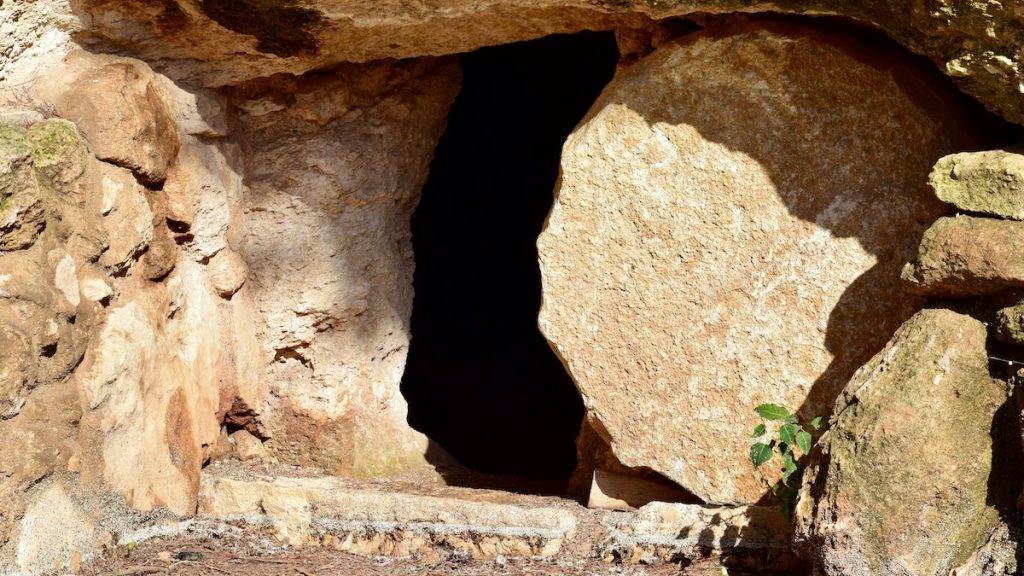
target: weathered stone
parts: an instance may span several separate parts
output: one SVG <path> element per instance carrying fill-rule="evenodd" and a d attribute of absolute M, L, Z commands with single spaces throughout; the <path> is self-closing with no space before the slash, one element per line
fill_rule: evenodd
<path fill-rule="evenodd" d="M 221 354 L 219 317 L 213 296 L 205 289 L 199 264 L 189 262 L 177 267 L 165 284 L 135 294 L 110 310 L 109 316 L 74 377 L 82 396 L 83 411 L 80 441 L 86 448 L 82 455 L 83 478 L 95 485 L 99 480 L 125 496 L 130 505 L 143 511 L 162 506 L 177 514 L 189 514 L 195 510 L 200 468 L 221 429 L 216 417 L 220 393 Z"/>
<path fill-rule="evenodd" d="M 792 560 L 790 534 L 791 530 L 779 508 L 762 506 L 712 507 L 689 504 L 653 502 L 632 513 L 607 515 L 602 518 L 602 524 L 610 536 L 601 544 L 601 556 L 610 555 L 634 563 L 656 558 L 660 560 L 676 562 L 680 558 L 692 559 L 728 551 L 732 566 L 737 567 L 736 560 L 746 552 L 758 551 L 759 565 L 753 567 L 757 572 L 786 573 L 778 569 Z"/>
<path fill-rule="evenodd" d="M 954 297 L 967 297 L 994 294 L 1009 288 L 1024 286 L 1024 223 L 968 216 L 940 218 L 924 234 L 915 259 L 904 267 L 902 277 L 910 291 L 931 296 Z"/>
<path fill-rule="evenodd" d="M 936 164 L 929 178 L 929 182 L 938 197 L 964 211 L 981 213 L 1024 221 L 1024 153 L 1008 150 L 992 150 L 990 151 L 958 153 L 944 157 Z"/>
<path fill-rule="evenodd" d="M 295 73 L 328 68 L 338 63 L 459 53 L 485 46 L 536 38 L 551 34 L 618 27 L 642 28 L 649 18 L 664 19 L 701 13 L 756 12 L 841 15 L 877 26 L 915 52 L 928 55 L 939 68 L 956 79 L 962 88 L 1011 120 L 1024 122 L 1024 103 L 1019 88 L 1024 82 L 1020 47 L 1024 15 L 1013 2 L 935 0 L 925 9 L 915 0 L 800 0 L 768 2 L 745 0 L 536 0 L 526 3 L 513 0 L 473 1 L 469 0 L 414 4 L 400 1 L 334 0 L 304 0 L 287 3 L 206 1 L 202 7 L 183 0 L 83 0 L 80 13 L 89 14 L 80 27 L 79 40 L 105 49 L 127 51 L 147 60 L 159 61 L 169 75 L 216 86 L 282 72 Z"/>
<path fill-rule="evenodd" d="M 208 260 L 227 246 L 227 230 L 231 217 L 229 205 L 240 202 L 242 185 L 239 165 L 233 169 L 232 164 L 240 163 L 236 147 L 225 145 L 211 145 L 189 137 L 184 140 L 176 162 L 169 172 L 164 190 L 167 202 L 167 218 L 173 222 L 180 241 L 189 254 L 198 261 Z"/>
<path fill-rule="evenodd" d="M 166 277 L 175 267 L 178 252 L 177 245 L 165 227 L 162 226 L 154 230 L 154 238 L 149 244 L 143 263 L 143 274 L 146 279 L 153 281 L 159 281 Z"/>
<path fill-rule="evenodd" d="M 234 452 L 240 460 L 244 462 L 253 461 L 262 461 L 266 459 L 268 454 L 261 441 L 246 430 L 239 430 L 229 436 L 233 444 Z"/>
<path fill-rule="evenodd" d="M 426 495 L 396 492 L 385 486 L 360 486 L 342 478 L 256 477 L 240 478 L 214 472 L 203 477 L 199 509 L 202 513 L 270 524 L 281 539 L 294 545 L 314 541 L 357 553 L 409 555 L 434 545 L 467 546 L 475 557 L 516 556 L 550 556 L 558 552 L 564 540 L 575 533 L 577 519 L 571 510 L 547 506 L 525 506 L 489 501 L 485 493 L 474 495 L 467 491 L 450 495 Z M 395 543 L 405 543 L 396 549 Z"/>
<path fill-rule="evenodd" d="M 1018 568 L 1018 551 L 1020 544 L 1018 530 L 1006 524 L 1002 523 L 994 529 L 986 544 L 971 556 L 965 564 L 951 571 L 949 576 L 1016 576 L 1021 573 Z"/>
<path fill-rule="evenodd" d="M 25 574 L 31 576 L 53 574 L 55 570 L 60 573 L 66 573 L 72 568 L 72 558 L 92 552 L 96 528 L 95 520 L 91 518 L 74 502 L 65 489 L 58 484 L 53 484 L 40 493 L 29 507 L 21 523 L 21 532 L 18 544 L 18 564 Z"/>
<path fill-rule="evenodd" d="M 120 273 L 129 268 L 148 246 L 153 237 L 153 215 L 148 201 L 145 196 L 147 192 L 145 188 L 138 184 L 127 170 L 104 164 L 101 171 L 101 179 L 104 198 L 109 198 L 111 209 L 103 220 L 109 245 L 99 262 L 114 273 Z"/>
<path fill-rule="evenodd" d="M 591 417 L 606 431 L 616 458 L 627 467 L 649 467 L 711 503 L 754 503 L 764 494 L 747 457 L 749 431 L 758 421 L 752 407 L 764 402 L 779 402 L 810 415 L 824 414 L 848 377 L 920 306 L 921 300 L 900 292 L 899 271 L 927 224 L 945 210 L 924 184 L 935 158 L 958 146 L 957 112 L 937 105 L 942 97 L 905 64 L 890 57 L 886 68 L 875 67 L 879 54 L 849 38 L 783 25 L 755 29 L 743 26 L 698 33 L 662 47 L 633 66 L 621 70 L 564 146 L 560 187 L 546 228 L 538 241 L 544 288 L 540 325 L 575 379 Z M 903 83 L 918 85 L 917 95 L 905 93 Z"/>
<path fill-rule="evenodd" d="M 210 278 L 213 289 L 220 296 L 224 298 L 231 298 L 241 288 L 248 276 L 248 269 L 245 262 L 240 255 L 232 250 L 224 250 L 212 259 L 210 263 Z"/>
<path fill-rule="evenodd" d="M 399 389 L 409 342 L 413 263 L 409 221 L 433 151 L 459 83 L 458 69 L 454 61 L 427 61 L 346 66 L 327 74 L 287 83 L 256 83 L 233 90 L 232 103 L 269 99 L 290 104 L 275 112 L 257 115 L 241 112 L 233 131 L 242 148 L 248 190 L 245 196 L 244 236 L 236 248 L 251 272 L 242 292 L 251 292 L 262 357 L 272 359 L 261 367 L 260 380 L 268 385 L 271 405 L 267 448 L 283 462 L 320 466 L 333 472 L 369 476 L 426 470 L 427 439 L 407 425 L 407 405 Z"/>
<path fill-rule="evenodd" d="M 989 376 L 985 325 L 970 317 L 940 308 L 920 311 L 900 328 L 889 345 L 856 373 L 839 400 L 828 431 L 820 441 L 821 455 L 806 471 L 797 509 L 797 534 L 801 549 L 823 574 L 945 576 L 983 546 L 1000 519 L 989 486 L 993 472 L 993 440 L 990 434 L 995 413 L 1007 400 L 1005 386 Z"/>
<path fill-rule="evenodd" d="M 27 132 L 24 128 L 7 125 L 0 125 L 0 252 L 4 252 L 25 249 L 32 246 L 45 225 L 45 212 L 42 198 L 36 181 L 32 162 L 33 148 Z"/>
<path fill-rule="evenodd" d="M 28 135 L 32 143 L 34 167 L 42 181 L 52 187 L 68 190 L 71 184 L 83 175 L 90 157 L 87 145 L 73 124 L 65 120 L 52 119 L 35 124 L 28 129 Z"/>
<path fill-rule="evenodd" d="M 115 58 L 77 53 L 69 57 L 69 70 L 78 70 L 77 80 L 66 88 L 66 94 L 56 103 L 61 115 L 74 122 L 85 135 L 97 157 L 129 169 L 146 184 L 163 183 L 167 170 L 177 153 L 179 142 L 177 127 L 158 89 L 153 71 L 143 63 L 125 58 Z"/>

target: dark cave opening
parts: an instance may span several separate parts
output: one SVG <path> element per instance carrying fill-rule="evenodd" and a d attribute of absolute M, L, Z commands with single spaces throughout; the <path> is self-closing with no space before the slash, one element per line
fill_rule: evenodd
<path fill-rule="evenodd" d="M 538 480 L 566 480 L 576 465 L 575 443 L 584 408 L 574 384 L 536 326 L 542 295 L 536 241 L 553 202 L 562 144 L 614 74 L 618 53 L 613 33 L 580 33 L 482 49 L 462 56 L 464 85 L 450 112 L 447 129 L 438 146 L 420 204 L 411 221 L 416 264 L 410 350 L 401 390 L 409 404 L 409 421 L 472 471 Z"/>

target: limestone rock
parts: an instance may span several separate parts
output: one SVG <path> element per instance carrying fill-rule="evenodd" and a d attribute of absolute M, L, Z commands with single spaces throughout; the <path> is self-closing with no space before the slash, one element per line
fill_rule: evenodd
<path fill-rule="evenodd" d="M 53 484 L 44 490 L 29 507 L 21 523 L 22 527 L 18 545 L 18 564 L 25 574 L 30 576 L 53 574 L 55 567 L 61 574 L 71 570 L 73 557 L 92 553 L 96 528 L 95 520 L 91 518 L 74 502 L 65 489 L 58 484 Z"/>
<path fill-rule="evenodd" d="M 966 563 L 950 572 L 950 576 L 1015 576 L 1020 573 L 1018 566 L 1018 552 L 1020 544 L 1018 531 L 1004 523 L 994 529 L 986 544 L 968 559 Z"/>
<path fill-rule="evenodd" d="M 221 365 L 220 324 L 213 296 L 206 290 L 198 263 L 188 263 L 177 268 L 165 284 L 137 293 L 112 309 L 102 330 L 94 340 L 74 379 L 82 395 L 83 411 L 80 442 L 87 447 L 82 456 L 83 478 L 94 485 L 99 480 L 124 495 L 130 506 L 146 511 L 162 506 L 177 514 L 194 513 L 199 481 L 199 470 L 207 454 L 204 447 L 213 445 L 221 429 L 216 419 Z"/>
<path fill-rule="evenodd" d="M 97 157 L 129 169 L 148 185 L 162 183 L 179 147 L 177 127 L 159 90 L 153 73 L 146 64 L 128 59 L 113 59 L 77 53 L 71 56 L 69 67 L 77 67 L 81 69 L 75 82 L 68 87 L 64 96 L 57 104 L 61 115 L 77 124 L 85 135 Z"/>
<path fill-rule="evenodd" d="M 239 254 L 231 250 L 224 250 L 210 261 L 210 277 L 215 293 L 224 298 L 231 298 L 242 286 L 248 276 L 248 269 L 245 262 Z"/>
<path fill-rule="evenodd" d="M 1024 155 L 1018 151 L 1004 150 L 960 153 L 943 157 L 935 166 L 929 178 L 929 182 L 938 197 L 964 211 L 981 213 L 1024 221 Z"/>
<path fill-rule="evenodd" d="M 947 310 L 931 309 L 920 312 L 900 328 L 888 346 L 855 374 L 839 400 L 828 431 L 820 441 L 821 455 L 805 474 L 797 511 L 797 534 L 802 550 L 823 574 L 946 576 L 984 545 L 1000 517 L 990 497 L 990 476 L 993 472 L 993 441 L 990 434 L 994 413 L 1008 400 L 1004 386 L 989 376 L 985 327 L 973 318 Z"/>
<path fill-rule="evenodd" d="M 260 440 L 245 430 L 239 430 L 230 435 L 234 450 L 239 460 L 244 462 L 265 460 L 267 456 L 267 452 Z"/>
<path fill-rule="evenodd" d="M 902 277 L 908 289 L 916 293 L 944 297 L 962 297 L 994 294 L 1008 288 L 1024 286 L 1024 223 L 968 216 L 941 218 L 929 228 L 922 238 L 916 258 L 903 268 Z"/>
<path fill-rule="evenodd" d="M 32 156 L 33 150 L 27 131 L 23 128 L 7 125 L 0 125 L 0 252 L 5 252 L 25 249 L 33 244 L 45 225 L 45 211 L 33 168 Z"/>
<path fill-rule="evenodd" d="M 605 515 L 601 521 L 610 536 L 601 545 L 602 556 L 610 554 L 634 564 L 648 557 L 673 562 L 681 558 L 691 559 L 727 550 L 730 558 L 734 560 L 741 557 L 743 551 L 758 551 L 759 564 L 751 567 L 754 573 L 786 573 L 780 569 L 787 560 L 792 561 L 790 529 L 778 507 L 760 506 L 712 507 L 690 504 L 653 502 L 632 513 Z"/>
<path fill-rule="evenodd" d="M 127 170 L 104 164 L 101 171 L 102 185 L 105 202 L 109 200 L 111 208 L 109 212 L 104 218 L 104 224 L 110 244 L 100 260 L 101 264 L 115 273 L 120 273 L 129 268 L 148 246 L 153 237 L 153 215 L 146 195 L 148 191 L 138 183 Z"/>
<path fill-rule="evenodd" d="M 88 147 L 74 124 L 66 120 L 50 119 L 35 124 L 28 129 L 28 135 L 33 145 L 33 163 L 40 179 L 53 189 L 59 189 L 66 193 L 73 189 L 72 184 L 82 176 L 91 157 Z"/>
<path fill-rule="evenodd" d="M 564 146 L 560 186 L 547 225 L 538 242 L 545 295 L 539 325 L 575 379 L 591 418 L 606 431 L 616 458 L 627 467 L 650 467 L 710 503 L 754 503 L 764 494 L 747 460 L 749 430 L 758 422 L 752 408 L 763 402 L 783 403 L 808 415 L 824 414 L 845 381 L 922 303 L 901 292 L 898 273 L 927 223 L 946 210 L 924 185 L 934 159 L 957 147 L 956 112 L 940 106 L 941 95 L 900 62 L 889 59 L 887 69 L 867 64 L 879 55 L 849 38 L 781 25 L 755 29 L 742 26 L 687 36 L 620 71 Z M 904 82 L 919 87 L 914 97 L 903 91 Z"/>
<path fill-rule="evenodd" d="M 648 21 L 703 13 L 742 12 L 773 12 L 815 15 L 832 14 L 875 25 L 915 52 L 926 55 L 943 71 L 956 79 L 963 89 L 1016 123 L 1024 120 L 1024 103 L 1019 88 L 1024 82 L 1021 51 L 1023 14 L 1014 2 L 935 0 L 925 9 L 915 0 L 797 0 L 769 2 L 749 0 L 531 0 L 447 1 L 442 3 L 352 0 L 303 0 L 286 3 L 245 0 L 241 3 L 209 0 L 199 5 L 185 0 L 82 0 L 78 14 L 84 15 L 77 38 L 97 50 L 129 52 L 146 60 L 159 61 L 170 76 L 210 86 L 220 86 L 282 72 L 293 73 L 327 69 L 338 63 L 461 53 L 485 46 L 525 40 L 552 34 L 619 27 L 642 28 Z M 15 29 L 10 44 L 31 43 L 31 31 Z"/>
<path fill-rule="evenodd" d="M 180 153 L 170 171 L 164 190 L 167 202 L 167 217 L 173 223 L 178 239 L 195 260 L 200 261 L 209 259 L 227 246 L 227 232 L 232 216 L 230 205 L 241 204 L 242 186 L 237 148 L 229 145 L 211 145 L 189 137 L 184 139 Z"/>
<path fill-rule="evenodd" d="M 385 486 L 358 486 L 343 478 L 325 477 L 241 477 L 213 473 L 204 475 L 199 510 L 205 514 L 268 522 L 281 539 L 293 545 L 313 541 L 357 553 L 408 556 L 432 545 L 469 548 L 475 557 L 494 557 L 500 554 L 519 556 L 550 556 L 558 552 L 564 540 L 574 534 L 578 521 L 572 510 L 550 506 L 521 506 L 468 495 L 426 495 L 396 492 Z"/>
<path fill-rule="evenodd" d="M 259 342 L 265 359 L 259 379 L 268 384 L 271 402 L 268 449 L 283 462 L 319 466 L 336 473 L 375 476 L 427 469 L 424 457 L 428 440 L 407 425 L 407 405 L 399 389 L 409 342 L 413 263 L 409 220 L 460 79 L 454 61 L 427 61 L 345 66 L 330 73 L 289 83 L 252 83 L 232 91 L 232 104 L 268 100 L 288 104 L 274 112 L 240 112 L 233 130 L 241 147 L 246 176 L 244 234 L 237 249 L 251 272 L 242 292 L 251 293 Z"/>

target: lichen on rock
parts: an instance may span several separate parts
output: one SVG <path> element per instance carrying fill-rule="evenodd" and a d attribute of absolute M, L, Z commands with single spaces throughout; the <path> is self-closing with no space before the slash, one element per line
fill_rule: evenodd
<path fill-rule="evenodd" d="M 1009 400 L 1005 385 L 989 376 L 985 326 L 969 316 L 942 309 L 929 309 L 919 312 L 899 329 L 888 346 L 855 374 L 839 399 L 828 431 L 820 441 L 820 454 L 805 474 L 797 511 L 797 545 L 822 574 L 946 576 L 980 548 L 999 521 L 998 503 L 993 501 L 990 484 L 1014 479 L 990 479 L 994 458 L 991 431 L 997 410 Z"/>

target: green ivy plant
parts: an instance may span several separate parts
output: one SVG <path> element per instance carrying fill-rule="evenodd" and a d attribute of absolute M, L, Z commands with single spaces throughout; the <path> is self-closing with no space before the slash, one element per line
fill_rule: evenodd
<path fill-rule="evenodd" d="M 755 411 L 763 421 L 755 427 L 751 436 L 754 442 L 750 449 L 750 457 L 755 469 L 755 475 L 759 481 L 765 483 L 775 497 L 781 501 L 783 514 L 791 521 L 795 508 L 799 485 L 798 481 L 801 461 L 811 450 L 814 439 L 812 432 L 821 430 L 823 418 L 819 416 L 808 422 L 809 429 L 800 423 L 798 416 L 782 406 L 768 403 L 757 406 Z M 773 460 L 776 453 L 779 457 L 782 475 L 778 482 L 771 484 L 761 473 L 761 468 Z M 768 437 L 769 421 L 775 432 L 775 437 Z M 800 454 L 797 454 L 795 448 L 799 448 Z"/>

